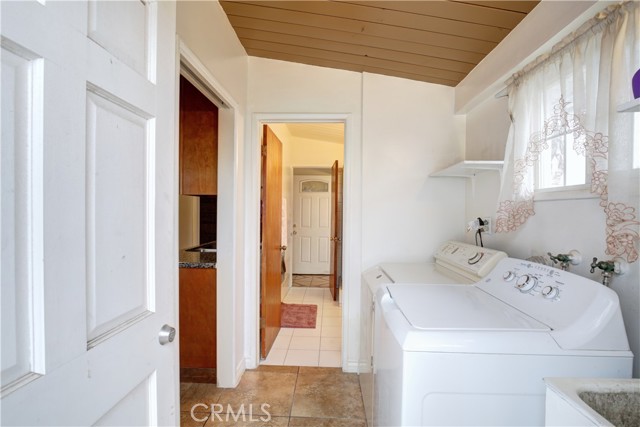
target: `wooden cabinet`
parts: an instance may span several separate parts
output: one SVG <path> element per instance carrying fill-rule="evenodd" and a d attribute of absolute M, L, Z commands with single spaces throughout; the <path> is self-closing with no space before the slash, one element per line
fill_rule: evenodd
<path fill-rule="evenodd" d="M 181 371 L 185 368 L 198 368 L 215 369 L 216 363 L 216 269 L 210 268 L 179 268 L 179 306 L 180 362 Z"/>
<path fill-rule="evenodd" d="M 180 151 L 180 193 L 184 195 L 217 195 L 218 132 L 218 109 L 212 102 L 187 80 L 180 76 L 180 115 L 179 119 Z"/>

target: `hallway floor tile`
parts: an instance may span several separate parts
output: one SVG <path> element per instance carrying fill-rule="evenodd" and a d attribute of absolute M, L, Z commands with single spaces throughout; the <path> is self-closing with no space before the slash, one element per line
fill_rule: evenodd
<path fill-rule="evenodd" d="M 318 367 L 341 367 L 342 319 L 342 313 L 340 305 L 332 300 L 330 290 L 325 288 L 295 288 L 291 287 L 284 299 L 284 303 L 313 304 L 318 306 L 315 328 L 281 328 L 272 348 L 265 360 L 261 361 L 261 365 L 307 366 Z"/>

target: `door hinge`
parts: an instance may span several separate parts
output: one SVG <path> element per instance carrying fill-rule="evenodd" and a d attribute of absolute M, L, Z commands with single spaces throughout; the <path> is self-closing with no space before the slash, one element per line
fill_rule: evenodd
<path fill-rule="evenodd" d="M 374 313 L 375 311 L 375 301 L 372 301 L 371 306 L 371 312 Z"/>
<path fill-rule="evenodd" d="M 260 318 L 260 328 L 266 328 L 266 319 L 264 318 Z"/>
<path fill-rule="evenodd" d="M 262 156 L 266 156 L 267 154 L 267 147 L 266 145 L 262 145 L 261 148 L 261 154 Z"/>
<path fill-rule="evenodd" d="M 374 359 L 373 354 L 370 359 L 370 360 L 371 365 L 369 366 L 373 367 L 374 365 Z"/>

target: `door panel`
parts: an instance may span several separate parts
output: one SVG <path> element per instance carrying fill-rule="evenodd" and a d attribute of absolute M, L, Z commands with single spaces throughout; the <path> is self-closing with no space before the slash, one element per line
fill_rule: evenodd
<path fill-rule="evenodd" d="M 149 7 L 145 3 L 136 1 L 119 2 L 99 1 L 90 1 L 88 5 L 88 36 L 108 52 L 141 75 L 148 76 L 148 72 L 152 70 L 148 63 L 147 54 L 153 47 L 148 36 L 156 30 L 155 26 L 156 20 L 149 15 L 155 13 L 155 7 Z"/>
<path fill-rule="evenodd" d="M 330 210 L 331 203 L 330 199 L 329 186 L 330 181 L 328 176 L 297 175 L 294 179 L 294 216 L 293 227 L 294 231 L 293 246 L 293 274 L 329 274 L 329 251 L 330 223 L 331 219 Z"/>
<path fill-rule="evenodd" d="M 147 278 L 149 245 L 148 238 L 152 232 L 145 208 L 150 202 L 147 170 L 153 170 L 154 159 L 148 157 L 150 139 L 147 134 L 148 119 L 133 111 L 133 107 L 125 108 L 121 106 L 124 102 L 105 98 L 89 91 L 87 99 L 87 156 L 86 175 L 87 219 L 89 226 L 87 232 L 87 322 L 89 346 L 93 346 L 97 339 L 129 324 L 142 314 L 148 313 L 149 303 L 147 296 L 154 292 Z"/>
<path fill-rule="evenodd" d="M 120 401 L 114 406 L 93 425 L 98 426 L 124 426 L 128 425 L 139 426 L 145 426 L 154 425 L 155 417 L 149 405 L 150 400 L 148 396 L 156 394 L 155 380 L 155 376 L 151 375 L 145 379 L 128 393 L 126 397 Z"/>
<path fill-rule="evenodd" d="M 2 262 L 2 425 L 176 424 L 179 420 L 177 388 L 177 343 L 161 346 L 157 336 L 163 324 L 176 325 L 177 269 L 174 211 L 177 202 L 174 147 L 176 99 L 175 2 L 1 2 L 2 68 Z M 5 316 L 5 301 L 15 300 L 16 321 Z M 5 216 L 11 205 L 26 214 L 20 219 Z M 8 268 L 19 255 L 18 271 Z M 12 274 L 13 282 L 5 282 L 5 272 Z M 14 362 L 5 364 L 5 355 L 10 353 Z M 15 108 L 11 115 L 5 109 L 11 102 Z M 12 249 L 5 253 L 5 236 Z M 12 235 L 5 234 L 10 226 L 17 231 Z M 4 168 L 12 162 L 14 170 Z"/>
<path fill-rule="evenodd" d="M 280 329 L 281 313 L 281 242 L 282 232 L 281 228 L 282 220 L 282 144 L 269 127 L 265 125 L 263 129 L 262 183 L 261 242 L 261 303 L 260 308 L 261 326 L 260 330 L 261 342 L 261 357 L 266 358 Z"/>

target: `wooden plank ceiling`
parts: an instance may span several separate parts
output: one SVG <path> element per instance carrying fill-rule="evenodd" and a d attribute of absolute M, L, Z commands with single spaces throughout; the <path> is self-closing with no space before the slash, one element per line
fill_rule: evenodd
<path fill-rule="evenodd" d="M 368 72 L 452 86 L 456 85 L 537 5 L 538 1 L 447 1 L 443 0 L 377 1 L 308 0 L 304 1 L 233 1 L 219 0 L 248 55 L 360 72 Z"/>

